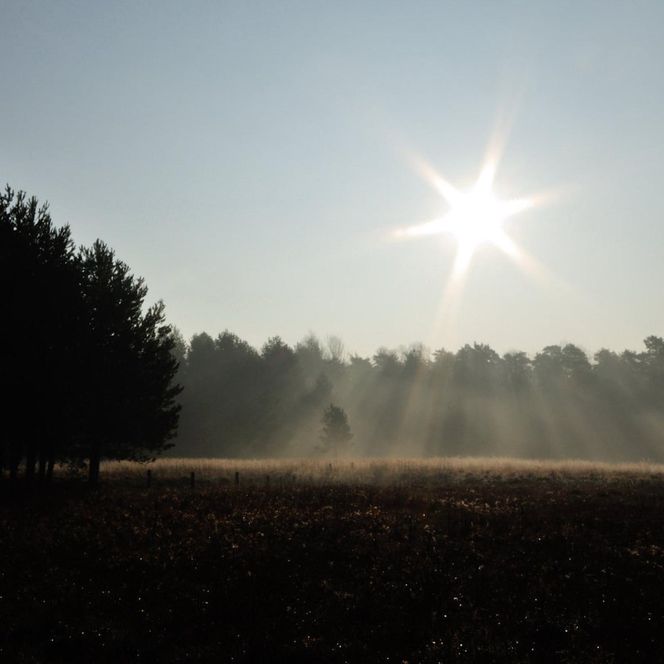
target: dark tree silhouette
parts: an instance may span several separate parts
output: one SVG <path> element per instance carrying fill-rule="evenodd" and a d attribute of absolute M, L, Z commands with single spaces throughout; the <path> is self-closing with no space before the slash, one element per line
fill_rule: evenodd
<path fill-rule="evenodd" d="M 300 421 L 297 415 L 302 374 L 294 351 L 278 337 L 271 337 L 261 349 L 262 371 L 262 387 L 259 397 L 262 411 L 260 443 L 257 452 L 266 454 L 279 453 L 281 441 L 291 439 L 295 434 Z"/>
<path fill-rule="evenodd" d="M 347 450 L 348 445 L 353 437 L 346 412 L 341 407 L 331 404 L 324 412 L 321 421 L 322 427 L 320 437 L 323 452 L 332 453 L 335 457 Z"/>
<path fill-rule="evenodd" d="M 40 479 L 50 478 L 56 458 L 77 461 L 90 459 L 90 480 L 97 481 L 101 457 L 143 459 L 164 450 L 177 425 L 179 407 L 174 400 L 180 388 L 171 384 L 178 365 L 173 353 L 175 340 L 165 322 L 162 302 L 143 311 L 147 289 L 143 281 L 132 276 L 127 265 L 116 259 L 112 250 L 98 240 L 93 247 L 76 252 L 69 227 L 55 228 L 46 205 L 40 207 L 36 199 L 8 188 L 0 196 L 0 286 L 3 304 L 3 321 L 0 348 L 4 380 L 9 392 L 4 404 L 1 456 L 8 463 L 11 477 L 16 478 L 20 462 L 24 458 L 26 478 L 31 481 L 38 466 Z"/>
<path fill-rule="evenodd" d="M 61 452 L 73 435 L 76 415 L 76 396 L 79 390 L 77 346 L 83 312 L 80 288 L 80 271 L 69 227 L 55 228 L 46 205 L 39 206 L 37 199 L 7 187 L 0 197 L 0 287 L 2 294 L 2 319 L 0 345 L 3 381 L 7 389 L 4 404 L 2 456 L 9 466 L 11 477 L 16 478 L 21 457 L 26 458 L 26 478 L 33 478 L 38 460 L 40 479 L 51 474 L 56 453 Z"/>
<path fill-rule="evenodd" d="M 532 359 L 518 350 L 501 356 L 486 344 L 465 345 L 455 353 L 441 349 L 431 355 L 418 344 L 399 351 L 380 349 L 371 360 L 353 355 L 346 361 L 339 341 L 326 351 L 312 334 L 293 349 L 277 338 L 270 339 L 259 353 L 243 350 L 244 360 L 232 371 L 215 357 L 221 350 L 208 335 L 196 335 L 187 350 L 183 426 L 177 441 L 177 454 L 201 454 L 200 439 L 210 436 L 204 454 L 218 456 L 268 456 L 276 453 L 309 454 L 320 426 L 320 413 L 324 404 L 343 402 L 356 434 L 357 452 L 367 454 L 513 454 L 540 457 L 581 457 L 621 459 L 664 459 L 664 342 L 657 337 L 647 338 L 645 352 L 599 352 L 592 363 L 584 351 L 573 344 L 547 346 Z"/>
<path fill-rule="evenodd" d="M 172 384 L 178 365 L 173 353 L 176 340 L 165 320 L 164 305 L 160 302 L 144 311 L 144 305 L 147 289 L 142 279 L 134 277 L 126 264 L 116 258 L 114 252 L 101 241 L 96 241 L 92 247 L 81 251 L 82 289 L 87 319 L 82 353 L 85 360 L 85 398 L 84 445 L 88 452 L 90 482 L 98 481 L 100 460 L 105 458 L 145 460 L 170 447 L 167 441 L 175 434 L 180 407 L 175 400 L 181 388 Z"/>

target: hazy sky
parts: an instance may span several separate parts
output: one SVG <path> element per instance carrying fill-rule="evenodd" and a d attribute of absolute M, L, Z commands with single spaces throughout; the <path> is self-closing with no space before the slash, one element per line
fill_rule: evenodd
<path fill-rule="evenodd" d="M 315 2 L 0 2 L 0 180 L 48 200 L 56 223 L 71 223 L 76 242 L 88 244 L 100 236 L 148 283 L 151 298 L 164 299 L 170 320 L 188 336 L 203 329 L 213 334 L 227 328 L 257 345 L 277 333 L 292 344 L 310 331 L 341 336 L 350 350 L 365 354 L 418 341 L 454 349 L 463 342 L 485 341 L 500 351 L 518 348 L 533 352 L 546 344 L 575 341 L 587 349 L 637 347 L 647 334 L 664 334 L 664 51 L 662 2 Z M 408 150 L 421 155 L 460 188 L 475 181 L 493 130 L 508 118 L 512 126 L 494 187 L 501 198 L 551 191 L 550 200 L 507 221 L 508 234 L 553 275 L 536 280 L 493 246 L 477 253 L 456 310 L 447 311 L 443 327 L 434 324 L 455 254 L 454 238 L 439 236 L 393 241 L 392 230 L 439 216 L 447 205 L 406 159 Z"/>

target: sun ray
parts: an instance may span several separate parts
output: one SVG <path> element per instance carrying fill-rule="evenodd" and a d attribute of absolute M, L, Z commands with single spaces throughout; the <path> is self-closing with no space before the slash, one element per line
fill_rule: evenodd
<path fill-rule="evenodd" d="M 469 191 L 460 191 L 444 178 L 423 158 L 411 155 L 410 159 L 416 169 L 429 184 L 440 193 L 450 209 L 442 216 L 430 221 L 400 229 L 394 234 L 398 237 L 415 237 L 442 234 L 451 234 L 457 241 L 457 251 L 452 270 L 452 277 L 457 279 L 461 272 L 468 270 L 477 249 L 482 245 L 488 244 L 496 247 L 518 263 L 521 255 L 519 248 L 507 234 L 503 226 L 504 222 L 509 218 L 532 207 L 536 199 L 532 197 L 501 200 L 494 193 L 493 188 L 502 145 L 492 145 L 474 186 Z"/>
<path fill-rule="evenodd" d="M 469 267 L 475 251 L 475 248 L 471 242 L 467 241 L 461 241 L 458 246 L 456 255 L 452 270 L 452 277 L 455 279 L 464 274 L 465 274 Z"/>
<path fill-rule="evenodd" d="M 495 245 L 503 251 L 507 255 L 518 262 L 521 258 L 522 252 L 515 242 L 508 236 L 504 229 L 500 229 L 494 241 Z"/>
<path fill-rule="evenodd" d="M 489 195 L 492 190 L 497 166 L 495 158 L 489 158 L 482 168 L 475 187 L 476 192 L 481 195 Z"/>
<path fill-rule="evenodd" d="M 415 169 L 421 176 L 428 183 L 437 191 L 438 191 L 448 204 L 452 206 L 456 205 L 463 197 L 461 193 L 435 170 L 427 161 L 417 156 L 411 155 L 410 160 Z"/>
<path fill-rule="evenodd" d="M 431 221 L 402 229 L 398 229 L 395 233 L 396 237 L 414 237 L 440 234 L 445 232 L 445 223 L 444 219 L 436 219 Z"/>
<path fill-rule="evenodd" d="M 450 235 L 456 242 L 456 251 L 447 282 L 443 288 L 432 326 L 431 345 L 441 338 L 440 334 L 447 338 L 456 317 L 466 279 L 477 251 L 482 246 L 492 246 L 499 250 L 530 276 L 540 282 L 551 284 L 558 281 L 539 263 L 525 252 L 509 235 L 504 224 L 508 219 L 537 205 L 551 197 L 552 193 L 502 200 L 494 192 L 494 184 L 498 167 L 505 143 L 505 136 L 501 134 L 491 141 L 477 179 L 472 187 L 467 190 L 459 190 L 440 174 L 422 157 L 412 153 L 407 156 L 415 170 L 438 192 L 447 204 L 447 208 L 440 217 L 418 224 L 399 229 L 393 235 L 398 238 L 412 238 L 437 235 Z"/>

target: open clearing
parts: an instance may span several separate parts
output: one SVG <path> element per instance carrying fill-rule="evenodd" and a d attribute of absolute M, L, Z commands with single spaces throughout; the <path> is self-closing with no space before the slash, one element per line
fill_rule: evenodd
<path fill-rule="evenodd" d="M 581 460 L 533 460 L 497 457 L 443 457 L 423 459 L 403 458 L 312 459 L 308 458 L 282 459 L 246 459 L 164 458 L 148 464 L 140 464 L 129 462 L 105 462 L 102 471 L 107 479 L 141 482 L 150 468 L 154 481 L 188 479 L 193 471 L 197 480 L 224 485 L 235 482 L 235 472 L 239 473 L 240 483 L 252 485 L 265 483 L 267 477 L 279 483 L 330 484 L 376 484 L 389 486 L 416 485 L 439 486 L 443 484 L 482 480 L 497 481 L 529 480 L 543 478 L 566 480 L 618 481 L 652 479 L 664 479 L 664 464 L 648 463 L 605 463 Z"/>
<path fill-rule="evenodd" d="M 228 461 L 167 459 L 151 464 L 152 486 L 146 487 L 146 466 L 105 464 L 100 489 L 90 490 L 81 483 L 60 481 L 38 495 L 5 489 L 0 515 L 3 543 L 0 552 L 0 657 L 5 661 L 296 661 L 319 662 L 554 661 L 599 662 L 660 660 L 664 630 L 664 487 L 662 466 L 643 464 L 614 466 L 575 462 L 541 462 L 479 459 L 461 460 Z M 189 483 L 192 470 L 197 478 L 194 490 Z"/>

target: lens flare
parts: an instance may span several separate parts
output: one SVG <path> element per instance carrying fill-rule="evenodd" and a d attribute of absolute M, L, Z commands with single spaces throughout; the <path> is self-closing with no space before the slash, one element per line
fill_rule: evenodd
<path fill-rule="evenodd" d="M 437 172 L 427 161 L 411 152 L 406 152 L 406 157 L 415 169 L 441 196 L 448 207 L 440 217 L 427 222 L 403 228 L 393 233 L 393 237 L 405 239 L 437 235 L 449 235 L 456 241 L 456 253 L 449 277 L 442 288 L 438 309 L 434 316 L 429 345 L 433 346 L 452 336 L 457 320 L 466 278 L 469 273 L 473 258 L 480 247 L 487 246 L 497 248 L 532 278 L 543 284 L 552 284 L 560 281 L 515 242 L 507 233 L 505 222 L 510 218 L 549 199 L 551 193 L 507 200 L 499 198 L 494 191 L 494 181 L 498 165 L 505 142 L 505 135 L 494 136 L 489 146 L 485 160 L 475 184 L 467 190 L 459 190 Z"/>
<path fill-rule="evenodd" d="M 483 167 L 475 185 L 469 191 L 459 191 L 422 160 L 417 162 L 418 169 L 425 179 L 430 182 L 446 201 L 449 207 L 445 215 L 437 219 L 397 231 L 399 237 L 413 237 L 440 234 L 448 234 L 454 237 L 457 243 L 457 254 L 453 270 L 453 276 L 459 276 L 469 268 L 473 256 L 479 247 L 486 244 L 496 246 L 512 258 L 518 258 L 519 250 L 506 233 L 503 224 L 506 219 L 532 206 L 533 199 L 524 198 L 508 200 L 501 200 L 493 193 L 493 184 L 496 168 L 494 160 L 489 160 Z"/>

